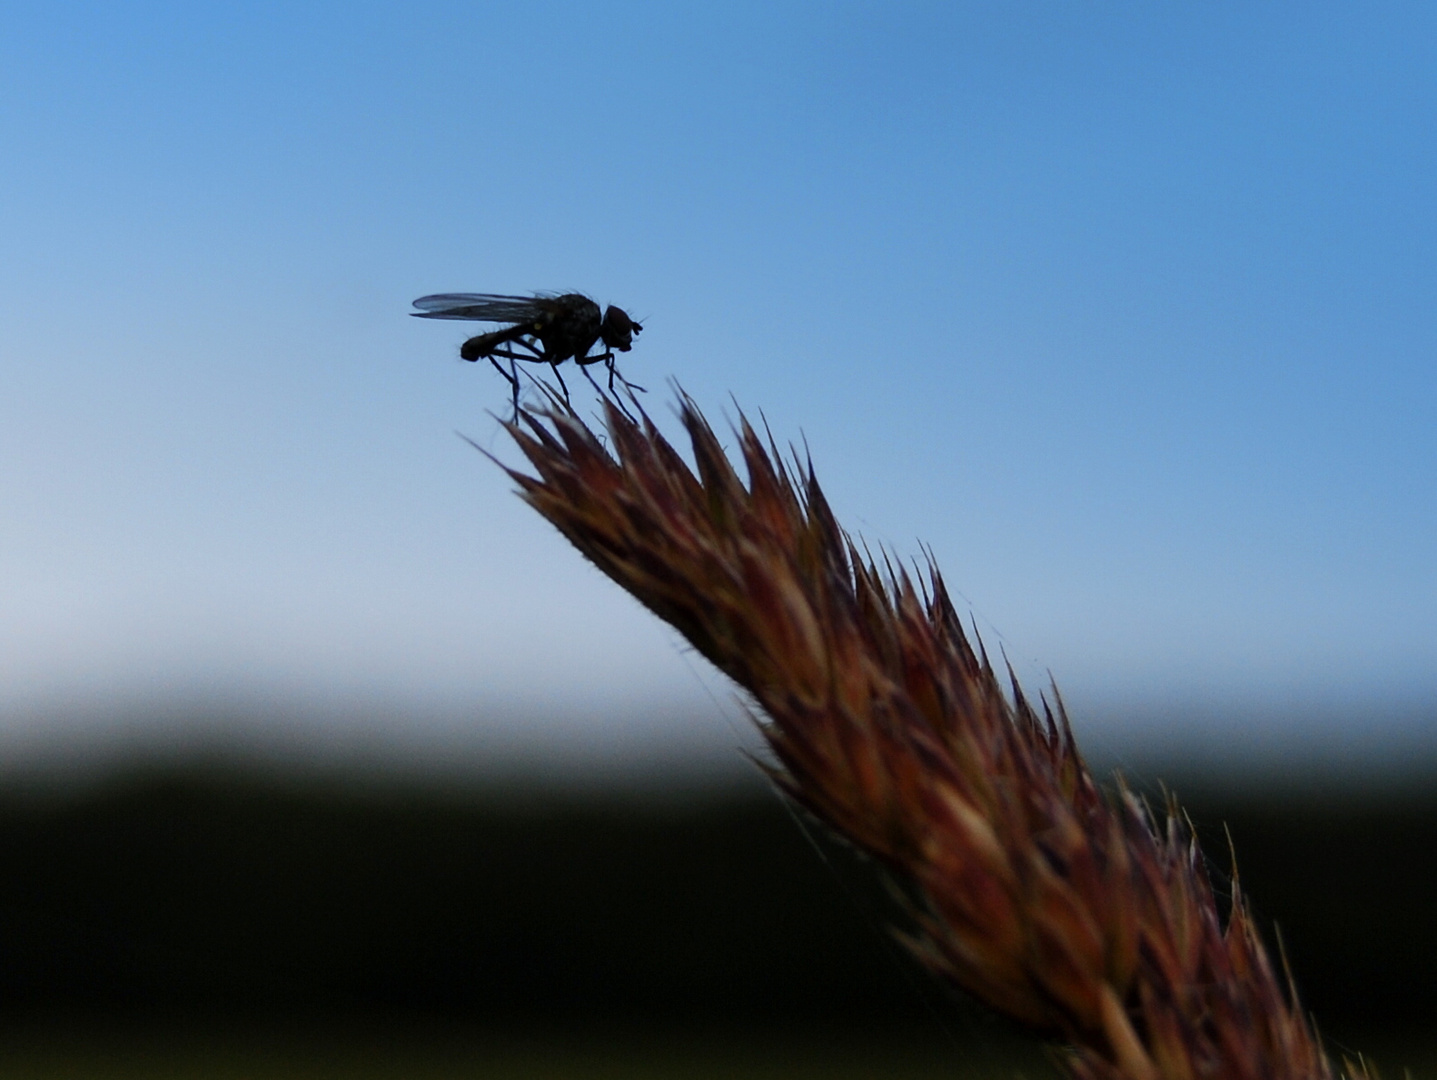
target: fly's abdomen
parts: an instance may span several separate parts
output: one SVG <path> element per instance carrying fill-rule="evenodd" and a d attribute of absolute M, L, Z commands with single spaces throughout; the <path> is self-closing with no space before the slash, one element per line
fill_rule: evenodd
<path fill-rule="evenodd" d="M 460 357 L 467 361 L 474 361 L 491 355 L 497 347 L 516 338 L 525 331 L 525 327 L 512 327 L 503 330 L 495 331 L 473 337 L 464 342 L 460 350 Z"/>

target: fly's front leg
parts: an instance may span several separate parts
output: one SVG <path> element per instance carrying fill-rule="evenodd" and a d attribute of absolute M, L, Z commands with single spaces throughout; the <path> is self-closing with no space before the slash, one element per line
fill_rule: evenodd
<path fill-rule="evenodd" d="M 614 379 L 617 378 L 631 393 L 634 391 L 647 392 L 644 387 L 632 383 L 628 380 L 618 371 L 614 361 L 611 357 L 608 362 L 610 391 L 612 391 Z"/>
<path fill-rule="evenodd" d="M 610 348 L 603 353 L 593 356 L 576 357 L 576 362 L 586 369 L 588 365 L 604 362 L 609 371 L 608 387 L 611 394 L 613 390 L 614 368 L 614 354 Z M 593 381 L 591 376 L 589 381 Z"/>

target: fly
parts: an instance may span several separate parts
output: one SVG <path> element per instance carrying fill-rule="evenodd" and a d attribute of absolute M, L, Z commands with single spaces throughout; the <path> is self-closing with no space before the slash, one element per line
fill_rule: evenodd
<path fill-rule="evenodd" d="M 550 363 L 568 401 L 568 390 L 558 366 L 572 358 L 592 383 L 586 367 L 602 361 L 609 371 L 608 387 L 612 393 L 615 377 L 629 389 L 642 390 L 619 375 L 614 364 L 614 351 L 630 352 L 634 336 L 643 328 L 621 309 L 612 305 L 601 313 L 598 303 L 581 294 L 514 296 L 493 294 L 455 293 L 424 296 L 414 301 L 415 317 L 501 323 L 509 326 L 469 338 L 460 348 L 460 358 L 471 362 L 486 357 L 511 384 L 516 417 L 518 413 L 519 381 L 516 361 Z M 602 341 L 606 351 L 590 357 L 590 349 Z M 509 360 L 508 371 L 499 361 L 500 357 Z"/>

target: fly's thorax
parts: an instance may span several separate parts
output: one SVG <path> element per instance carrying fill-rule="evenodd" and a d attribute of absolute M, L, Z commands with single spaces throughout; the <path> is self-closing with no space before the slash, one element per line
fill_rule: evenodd
<path fill-rule="evenodd" d="M 579 294 L 570 294 L 556 299 L 551 314 L 544 327 L 562 337 L 582 337 L 591 335 L 597 337 L 601 322 L 600 307 L 592 300 Z"/>

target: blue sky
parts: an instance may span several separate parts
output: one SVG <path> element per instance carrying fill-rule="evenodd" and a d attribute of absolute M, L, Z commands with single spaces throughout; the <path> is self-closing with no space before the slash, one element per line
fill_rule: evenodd
<path fill-rule="evenodd" d="M 850 527 L 911 557 L 926 541 L 986 636 L 1031 679 L 1053 674 L 1094 739 L 1233 741 L 1262 726 L 1297 744 L 1327 734 L 1390 749 L 1399 729 L 1437 737 L 1437 16 L 1425 5 L 597 5 L 10 4 L 0 19 L 0 717 L 11 738 L 81 750 L 97 733 L 166 713 L 175 738 L 194 715 L 269 715 L 335 739 L 586 740 L 621 756 L 649 744 L 735 740 L 724 685 L 517 502 L 505 480 L 454 431 L 502 451 L 503 380 L 455 357 L 468 325 L 408 319 L 409 301 L 431 291 L 581 290 L 625 307 L 647 326 L 624 368 L 666 416 L 665 384 L 676 379 L 717 418 L 735 401 L 809 447 L 838 513 Z"/>

